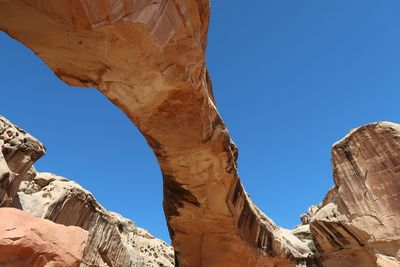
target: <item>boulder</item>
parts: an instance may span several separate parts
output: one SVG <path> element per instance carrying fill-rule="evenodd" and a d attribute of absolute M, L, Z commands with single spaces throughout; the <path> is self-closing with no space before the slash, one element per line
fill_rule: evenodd
<path fill-rule="evenodd" d="M 79 267 L 81 263 L 88 236 L 88 232 L 76 226 L 66 226 L 54 223 L 48 220 L 36 218 L 28 213 L 14 208 L 0 208 L 0 266 L 7 267 Z"/>

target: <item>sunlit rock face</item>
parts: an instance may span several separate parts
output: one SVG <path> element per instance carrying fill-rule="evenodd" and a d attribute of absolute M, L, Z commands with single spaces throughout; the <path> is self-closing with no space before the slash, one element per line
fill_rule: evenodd
<path fill-rule="evenodd" d="M 141 266 L 146 267 L 172 267 L 174 263 L 174 255 L 172 247 L 160 240 L 155 238 L 145 230 L 135 226 L 131 221 L 115 213 L 106 211 L 95 199 L 92 194 L 74 182 L 70 181 L 63 177 L 48 173 L 38 173 L 32 165 L 33 160 L 44 154 L 44 149 L 40 142 L 4 118 L 0 116 L 4 156 L 0 170 L 7 175 L 5 181 L 11 181 L 14 186 L 19 186 L 15 191 L 5 187 L 7 205 L 18 209 L 0 207 L 0 266 L 5 267 L 90 267 L 131 267 Z M 22 170 L 19 174 L 10 170 Z"/>
<path fill-rule="evenodd" d="M 163 241 L 155 238 L 145 230 L 136 226 L 129 220 L 116 213 L 108 212 L 98 203 L 91 193 L 76 183 L 63 177 L 48 173 L 37 173 L 37 175 L 24 180 L 21 184 L 14 206 L 32 214 L 37 217 L 50 220 L 56 223 L 68 226 L 77 226 L 89 232 L 88 240 L 83 254 L 82 267 L 95 266 L 154 267 L 158 266 L 169 267 L 174 266 L 174 260 L 173 249 Z"/>
<path fill-rule="evenodd" d="M 295 266 L 306 261 L 311 255 L 309 248 L 290 232 L 279 228 L 253 205 L 241 185 L 236 169 L 237 150 L 220 118 L 213 99 L 210 79 L 205 66 L 205 52 L 209 15 L 209 0 L 161 0 L 157 1 L 139 0 L 61 1 L 49 0 L 31 1 L 0 1 L 0 28 L 14 38 L 25 44 L 47 63 L 57 76 L 70 85 L 85 87 L 95 87 L 102 92 L 115 104 L 138 126 L 156 155 L 163 174 L 164 186 L 164 208 L 175 251 L 175 265 L 180 266 Z"/>
<path fill-rule="evenodd" d="M 88 232 L 78 227 L 70 226 L 67 227 L 47 220 L 37 218 L 25 212 L 12 208 L 8 208 L 2 207 L 0 211 L 0 266 L 5 267 L 67 267 L 79 267 L 81 263 L 84 249 L 86 244 Z"/>
<path fill-rule="evenodd" d="M 314 238 L 321 263 L 325 266 L 339 267 L 366 266 L 400 266 L 400 125 L 385 122 L 366 125 L 354 130 L 347 136 L 333 146 L 332 158 L 335 186 L 329 191 L 320 208 L 313 217 L 311 223 L 311 232 Z"/>
<path fill-rule="evenodd" d="M 37 140 L 23 130 L 14 125 L 2 116 L 0 116 L 0 148 L 1 146 L 0 155 L 0 207 L 6 207 L 11 205 L 21 182 L 35 161 L 41 157 L 45 152 L 44 146 Z"/>
<path fill-rule="evenodd" d="M 399 191 L 397 171 L 397 127 L 378 124 L 361 128 L 334 146 L 333 159 L 335 185 L 321 205 L 302 216 L 303 226 L 291 231 L 281 228 L 256 208 L 242 186 L 237 171 L 237 150 L 216 108 L 212 93 L 211 82 L 205 64 L 205 52 L 209 14 L 209 0 L 169 0 L 149 1 L 119 0 L 107 1 L 71 0 L 67 1 L 45 0 L 1 0 L 0 5 L 0 29 L 26 45 L 45 61 L 58 77 L 70 85 L 84 87 L 96 87 L 124 112 L 141 131 L 157 157 L 163 175 L 164 189 L 164 209 L 175 252 L 175 266 L 188 267 L 198 266 L 209 267 L 225 266 L 238 267 L 341 266 L 395 266 L 398 262 L 398 205 L 396 201 Z M 64 224 L 70 219 L 64 215 L 55 218 Z M 40 216 L 51 216 L 45 212 Z"/>

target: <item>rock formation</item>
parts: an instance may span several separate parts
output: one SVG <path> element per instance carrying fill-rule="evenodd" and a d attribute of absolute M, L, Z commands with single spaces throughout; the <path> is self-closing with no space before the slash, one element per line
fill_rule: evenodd
<path fill-rule="evenodd" d="M 44 146 L 40 142 L 24 131 L 11 123 L 5 118 L 0 116 L 0 194 L 0 207 L 5 206 L 10 206 L 24 176 L 28 171 L 36 160 L 40 158 L 44 154 L 45 150 Z"/>
<path fill-rule="evenodd" d="M 72 267 L 76 266 L 87 267 L 99 266 L 126 267 L 147 266 L 170 267 L 174 265 L 174 258 L 173 249 L 163 241 L 155 238 L 145 230 L 135 226 L 132 222 L 115 213 L 106 211 L 95 199 L 92 194 L 77 184 L 62 177 L 47 173 L 37 173 L 32 165 L 33 161 L 44 154 L 44 149 L 40 142 L 4 118 L 0 116 L 1 137 L 3 141 L 2 152 L 5 156 L 0 166 L 0 173 L 4 174 L 3 193 L 1 203 L 23 210 L 24 212 L 8 208 L 0 208 L 0 267 Z"/>
<path fill-rule="evenodd" d="M 281 230 L 255 207 L 243 189 L 236 170 L 237 148 L 231 140 L 214 103 L 210 79 L 205 66 L 205 53 L 209 15 L 209 0 L 171 0 L 151 1 L 147 0 L 83 1 L 22 0 L 2 1 L 0 3 L 0 29 L 28 46 L 50 66 L 58 77 L 73 86 L 96 87 L 125 112 L 128 117 L 137 125 L 156 155 L 163 174 L 164 188 L 164 207 L 175 251 L 176 264 L 180 266 L 272 266 L 277 263 L 295 266 L 298 261 L 306 261 L 311 253 L 307 246 L 289 232 Z"/>
<path fill-rule="evenodd" d="M 205 64 L 205 52 L 209 14 L 209 0 L 112 0 L 73 0 L 65 1 L 43 0 L 0 0 L 0 29 L 29 47 L 46 62 L 58 77 L 73 86 L 96 87 L 124 112 L 140 130 L 156 155 L 162 171 L 164 186 L 164 208 L 175 252 L 175 265 L 183 267 L 206 266 L 257 267 L 282 266 L 340 266 L 369 263 L 373 266 L 387 266 L 397 263 L 398 207 L 394 204 L 399 190 L 396 153 L 398 139 L 392 130 L 373 132 L 364 141 L 354 133 L 334 147 L 333 159 L 336 185 L 330 192 L 320 208 L 302 216 L 305 225 L 291 232 L 280 228 L 254 206 L 241 184 L 237 171 L 237 150 L 216 108 L 209 76 Z M 375 146 L 381 146 L 381 134 L 387 137 L 387 143 L 378 151 Z M 369 232 L 373 227 L 377 233 Z"/>
<path fill-rule="evenodd" d="M 174 265 L 173 249 L 164 242 L 151 236 L 147 231 L 136 226 L 130 221 L 115 213 L 106 211 L 95 199 L 92 194 L 74 182 L 70 181 L 65 178 L 48 173 L 37 173 L 35 177 L 22 181 L 18 197 L 14 203 L 15 206 L 38 217 L 50 220 L 56 223 L 68 226 L 77 226 L 89 232 L 88 240 L 83 254 L 82 267 L 89 266 L 117 266 L 126 267 L 147 266 L 170 267 Z"/>
<path fill-rule="evenodd" d="M 365 267 L 384 266 L 400 266 L 400 125 L 386 122 L 369 124 L 354 130 L 347 136 L 332 147 L 332 161 L 335 186 L 328 192 L 319 209 L 312 217 L 310 226 L 315 245 L 318 250 L 317 257 L 323 266 L 336 267 L 346 267 L 361 266 Z"/>
<path fill-rule="evenodd" d="M 86 231 L 78 227 L 68 226 L 68 227 L 54 223 L 50 221 L 36 218 L 25 212 L 12 208 L 0 208 L 0 266 L 5 267 L 28 267 L 79 267 L 81 262 L 88 235 Z"/>

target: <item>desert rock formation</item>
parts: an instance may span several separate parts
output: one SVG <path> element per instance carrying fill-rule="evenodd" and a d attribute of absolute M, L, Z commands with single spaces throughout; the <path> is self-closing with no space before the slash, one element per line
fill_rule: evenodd
<path fill-rule="evenodd" d="M 2 207 L 0 211 L 0 266 L 9 267 L 63 267 L 67 266 L 72 267 L 79 267 L 82 259 L 84 249 L 86 244 L 88 232 L 78 227 L 70 226 L 67 227 L 47 220 L 39 219 L 25 212 L 12 208 L 8 208 Z"/>
<path fill-rule="evenodd" d="M 209 15 L 209 0 L 115 1 L 102 0 L 98 1 L 78 0 L 68 1 L 36 0 L 26 1 L 20 0 L 4 1 L 0 3 L 0 29 L 28 46 L 52 68 L 56 75 L 70 85 L 86 87 L 96 87 L 125 112 L 128 117 L 138 126 L 156 155 L 163 174 L 164 186 L 164 206 L 175 252 L 176 264 L 180 266 L 225 266 L 228 262 L 232 266 L 272 266 L 279 263 L 294 267 L 299 260 L 304 262 L 312 253 L 306 245 L 289 232 L 281 230 L 255 207 L 243 189 L 236 170 L 237 148 L 231 140 L 214 103 L 210 79 L 205 64 L 205 53 Z"/>
<path fill-rule="evenodd" d="M 124 218 L 120 215 L 106 210 L 98 203 L 91 193 L 76 183 L 63 177 L 48 173 L 39 173 L 22 182 L 14 206 L 32 214 L 37 217 L 45 219 L 68 226 L 77 226 L 89 232 L 88 240 L 83 254 L 82 267 L 89 266 L 116 266 L 127 267 L 146 266 L 170 267 L 174 266 L 174 258 L 173 249 L 163 241 L 155 238 L 145 230 L 134 225 L 131 221 Z"/>
<path fill-rule="evenodd" d="M 15 126 L 5 118 L 0 116 L 1 127 L 2 152 L 5 156 L 0 167 L 0 172 L 4 174 L 4 185 L 13 185 L 3 187 L 2 203 L 18 209 L 0 208 L 0 267 L 72 267 L 76 266 L 87 267 L 128 267 L 147 266 L 170 267 L 174 265 L 174 255 L 172 247 L 160 240 L 155 238 L 145 230 L 135 226 L 132 222 L 115 213 L 109 212 L 102 207 L 95 199 L 92 194 L 74 182 L 70 181 L 65 178 L 48 173 L 38 173 L 32 165 L 33 161 L 44 154 L 44 148 L 42 144 L 23 130 Z"/>
<path fill-rule="evenodd" d="M 354 130 L 347 136 L 332 147 L 332 161 L 335 186 L 328 192 L 319 209 L 312 217 L 310 226 L 315 245 L 318 250 L 317 256 L 323 266 L 335 267 L 370 266 L 400 266 L 400 125 L 386 122 L 369 124 Z"/>
<path fill-rule="evenodd" d="M 45 153 L 45 149 L 43 145 L 29 134 L 14 125 L 5 118 L 0 116 L 0 197 L 0 207 L 10 206 L 24 176 L 29 170 L 35 161 L 41 157 Z"/>
<path fill-rule="evenodd" d="M 334 147 L 333 159 L 336 187 L 332 189 L 320 207 L 302 217 L 305 225 L 293 231 L 282 229 L 256 208 L 242 186 L 237 171 L 238 151 L 218 113 L 212 93 L 211 82 L 205 64 L 205 53 L 209 14 L 209 0 L 162 0 L 158 1 L 138 0 L 75 0 L 65 1 L 43 0 L 0 0 L 0 29 L 30 48 L 49 65 L 56 75 L 70 85 L 84 87 L 96 87 L 124 112 L 140 130 L 156 155 L 163 174 L 164 190 L 164 207 L 175 252 L 175 264 L 182 267 L 205 266 L 257 267 L 282 266 L 340 266 L 338 258 L 345 264 L 350 263 L 344 258 L 352 256 L 356 263 L 373 262 L 371 266 L 387 266 L 398 261 L 396 245 L 398 227 L 396 221 L 399 211 L 394 201 L 399 190 L 396 160 L 396 134 L 384 133 L 390 141 L 378 153 L 370 139 L 375 138 L 379 147 L 383 131 L 363 141 L 341 142 Z M 368 232 L 370 221 L 378 231 L 372 234 Z M 390 162 L 377 164 L 383 157 Z M 352 134 L 344 140 L 351 140 L 356 135 Z M 367 179 L 361 177 L 367 173 L 363 168 L 368 169 Z M 385 181 L 392 179 L 391 187 Z M 359 154 L 362 149 L 369 152 Z"/>

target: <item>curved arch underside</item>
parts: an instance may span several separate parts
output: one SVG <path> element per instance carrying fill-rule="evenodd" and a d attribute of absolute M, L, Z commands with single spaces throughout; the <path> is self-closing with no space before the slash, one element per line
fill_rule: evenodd
<path fill-rule="evenodd" d="M 164 190 L 164 208 L 169 229 L 176 255 L 176 266 L 252 266 L 312 266 L 314 254 L 308 246 L 291 233 L 280 228 L 256 208 L 244 190 L 237 173 L 237 150 L 217 110 L 212 94 L 211 84 L 205 64 L 205 53 L 209 16 L 209 0 L 95 0 L 0 0 L 0 29 L 30 48 L 47 63 L 57 76 L 69 85 L 83 87 L 96 87 L 124 112 L 140 130 L 156 155 L 163 174 Z"/>

